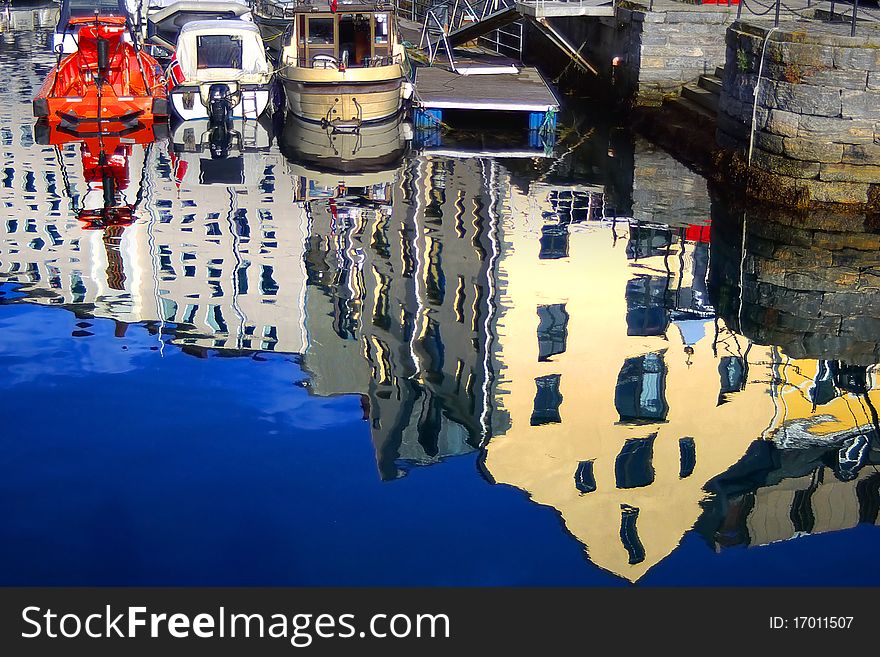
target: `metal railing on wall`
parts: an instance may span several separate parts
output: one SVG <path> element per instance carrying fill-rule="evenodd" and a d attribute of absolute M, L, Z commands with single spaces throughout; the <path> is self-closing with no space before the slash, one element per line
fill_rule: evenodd
<path fill-rule="evenodd" d="M 439 38 L 439 34 L 433 34 L 439 29 L 444 29 L 448 32 L 464 27 L 469 23 L 479 22 L 496 12 L 513 6 L 516 0 L 395 0 L 398 15 L 417 23 L 427 24 L 435 38 Z M 477 38 L 480 43 L 499 53 L 504 53 L 522 59 L 524 32 L 522 20 L 518 20 L 504 27 L 500 27 Z"/>
<path fill-rule="evenodd" d="M 773 13 L 774 27 L 778 27 L 781 19 L 793 17 L 815 19 L 827 22 L 848 22 L 850 26 L 850 36 L 856 36 L 859 23 L 880 22 L 880 13 L 869 10 L 859 4 L 859 0 L 854 0 L 847 2 L 840 0 L 806 0 L 805 6 L 793 7 L 780 0 L 740 0 L 737 11 L 737 20 L 741 19 L 744 13 L 756 17 L 763 17 Z"/>

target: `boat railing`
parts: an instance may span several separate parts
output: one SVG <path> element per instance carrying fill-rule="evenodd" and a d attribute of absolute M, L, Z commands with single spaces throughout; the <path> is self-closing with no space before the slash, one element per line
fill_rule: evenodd
<path fill-rule="evenodd" d="M 329 55 L 320 54 L 307 58 L 291 58 L 285 59 L 279 70 L 283 70 L 289 68 L 304 68 L 338 70 L 340 69 L 340 61 L 336 58 Z M 365 57 L 363 63 L 355 65 L 350 64 L 343 67 L 343 70 L 348 69 L 364 69 L 403 64 L 403 54 L 395 54 L 395 55 L 371 57 Z"/>
<path fill-rule="evenodd" d="M 264 17 L 291 20 L 299 13 L 304 13 L 305 8 L 321 7 L 330 4 L 324 0 L 254 0 L 253 7 L 258 14 Z M 370 10 L 381 11 L 386 11 L 394 9 L 396 5 L 396 0 L 375 0 L 371 2 L 364 2 L 365 5 L 370 5 Z"/>

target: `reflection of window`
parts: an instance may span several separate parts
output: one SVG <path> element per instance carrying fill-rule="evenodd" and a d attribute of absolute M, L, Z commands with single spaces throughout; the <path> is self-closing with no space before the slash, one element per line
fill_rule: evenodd
<path fill-rule="evenodd" d="M 582 493 L 588 493 L 596 490 L 596 483 L 593 468 L 593 460 L 580 462 L 575 473 L 575 485 L 578 491 Z"/>
<path fill-rule="evenodd" d="M 561 422 L 559 407 L 562 401 L 562 397 L 559 390 L 561 375 L 555 374 L 541 377 L 535 379 L 537 389 L 530 424 L 534 426 Z"/>
<path fill-rule="evenodd" d="M 815 524 L 815 516 L 812 507 L 812 495 L 815 489 L 809 488 L 804 490 L 800 490 L 795 492 L 790 513 L 790 517 L 795 531 L 800 532 L 809 533 L 813 531 Z"/>
<path fill-rule="evenodd" d="M 308 31 L 308 44 L 334 44 L 334 18 L 309 18 Z"/>
<path fill-rule="evenodd" d="M 274 270 L 272 266 L 262 265 L 261 268 L 261 277 L 260 286 L 261 292 L 265 295 L 276 295 L 278 290 L 278 285 L 273 277 Z"/>
<path fill-rule="evenodd" d="M 665 398 L 665 377 L 666 371 L 662 353 L 652 353 L 639 357 L 626 359 L 619 374 L 615 392 L 615 406 L 619 414 L 621 422 L 644 423 L 664 421 L 668 410 Z"/>
<path fill-rule="evenodd" d="M 566 349 L 567 325 L 569 317 L 564 304 L 538 305 L 537 312 L 539 318 L 538 335 L 539 354 L 538 361 L 548 361 L 551 356 L 564 353 Z"/>
<path fill-rule="evenodd" d="M 695 469 L 696 461 L 695 442 L 693 438 L 689 437 L 679 439 L 680 455 L 680 478 L 685 478 L 691 475 Z"/>
<path fill-rule="evenodd" d="M 652 464 L 653 452 L 653 444 L 656 434 L 644 438 L 626 440 L 622 449 L 615 462 L 615 475 L 617 488 L 625 489 L 641 487 L 649 485 L 654 481 L 654 469 Z"/>
<path fill-rule="evenodd" d="M 621 519 L 620 538 L 623 545 L 629 555 L 629 564 L 633 565 L 642 562 L 645 558 L 645 550 L 639 539 L 636 524 L 639 512 L 639 509 L 628 505 L 621 505 Z"/>
<path fill-rule="evenodd" d="M 667 287 L 666 279 L 648 276 L 639 276 L 628 281 L 625 292 L 627 307 L 627 336 L 658 336 L 664 334 L 668 325 L 668 320 L 664 301 Z"/>
<path fill-rule="evenodd" d="M 442 243 L 438 240 L 432 238 L 428 238 L 426 282 L 426 290 L 427 296 L 432 305 L 438 306 L 443 304 L 445 296 L 445 276 L 442 267 Z"/>
<path fill-rule="evenodd" d="M 672 242 L 672 233 L 669 229 L 655 226 L 647 226 L 635 224 L 630 226 L 630 232 L 626 252 L 628 259 L 637 259 L 655 256 L 664 254 Z"/>
<path fill-rule="evenodd" d="M 539 259 L 558 259 L 568 257 L 568 231 L 566 226 L 551 225 L 542 226 L 542 234 L 540 240 L 540 248 Z"/>
<path fill-rule="evenodd" d="M 197 38 L 197 65 L 198 69 L 211 68 L 242 68 L 242 45 L 240 37 L 236 35 L 204 35 Z"/>

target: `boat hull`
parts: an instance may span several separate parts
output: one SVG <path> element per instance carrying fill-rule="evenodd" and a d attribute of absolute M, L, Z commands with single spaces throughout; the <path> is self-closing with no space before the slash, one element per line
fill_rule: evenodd
<path fill-rule="evenodd" d="M 363 173 L 395 168 L 407 150 L 412 136 L 412 125 L 400 117 L 385 122 L 367 125 L 356 131 L 340 132 L 329 126 L 325 128 L 289 115 L 279 139 L 279 147 L 290 162 L 299 164 L 309 169 L 312 173 L 327 172 Z"/>
<path fill-rule="evenodd" d="M 205 102 L 209 85 L 205 84 L 200 86 L 183 84 L 174 87 L 170 95 L 171 106 L 175 115 L 182 120 L 186 121 L 204 119 L 209 118 L 209 110 Z M 237 101 L 232 109 L 232 118 L 257 119 L 267 110 L 271 97 L 271 84 L 242 87 L 237 93 Z M 230 87 L 234 87 L 235 83 L 229 82 Z"/>
<path fill-rule="evenodd" d="M 311 121 L 322 123 L 352 125 L 385 121 L 399 114 L 403 105 L 402 87 L 404 82 L 402 77 L 396 79 L 358 82 L 324 83 L 282 78 L 288 110 L 298 117 Z"/>

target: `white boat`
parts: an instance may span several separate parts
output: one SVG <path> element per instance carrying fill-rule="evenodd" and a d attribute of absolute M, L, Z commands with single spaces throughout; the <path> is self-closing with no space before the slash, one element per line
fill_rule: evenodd
<path fill-rule="evenodd" d="M 185 25 L 192 22 L 216 19 L 228 20 L 233 19 L 252 21 L 251 10 L 244 0 L 187 0 L 165 3 L 160 6 L 154 0 L 150 5 L 146 18 L 146 45 L 162 47 L 171 53 L 175 50 L 179 33 Z"/>
<path fill-rule="evenodd" d="M 169 97 L 174 112 L 181 120 L 209 119 L 215 124 L 237 118 L 256 119 L 266 111 L 272 96 L 273 75 L 258 28 L 253 23 L 237 19 L 196 21 L 185 24 L 179 33 L 176 51 L 168 70 Z"/>

